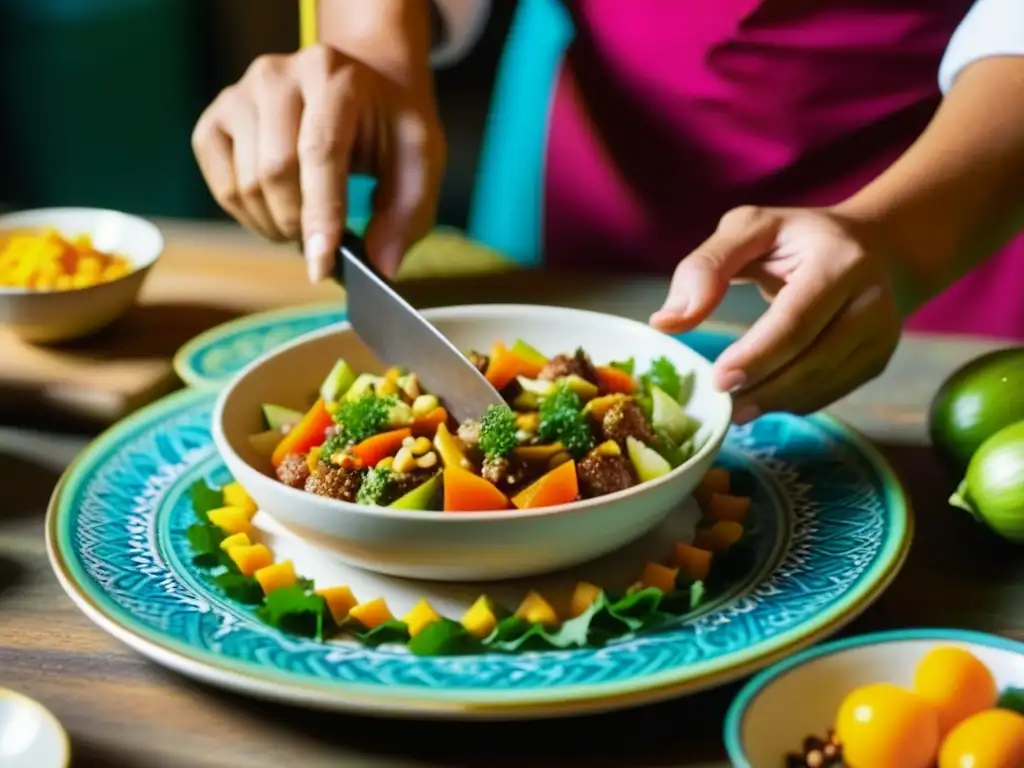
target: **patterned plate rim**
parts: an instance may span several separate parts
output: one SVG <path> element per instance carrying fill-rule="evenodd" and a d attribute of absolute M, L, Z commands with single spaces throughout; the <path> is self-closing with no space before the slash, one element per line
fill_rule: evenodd
<path fill-rule="evenodd" d="M 629 707 L 669 699 L 729 682 L 765 667 L 836 632 L 862 612 L 885 591 L 904 563 L 913 537 L 913 515 L 904 488 L 884 458 L 860 433 L 831 416 L 819 415 L 810 417 L 828 430 L 847 439 L 878 476 L 893 520 L 893 533 L 884 544 L 877 563 L 860 584 L 806 624 L 710 665 L 704 675 L 688 675 L 685 667 L 662 671 L 639 679 L 550 690 L 531 690 L 512 698 L 506 691 L 486 701 L 454 688 L 446 699 L 437 698 L 437 691 L 385 693 L 380 687 L 354 683 L 297 682 L 290 673 L 264 669 L 249 662 L 230 660 L 179 641 L 135 622 L 129 614 L 103 606 L 90 593 L 91 588 L 71 560 L 61 553 L 58 522 L 62 519 L 64 491 L 84 481 L 92 467 L 99 465 L 107 450 L 140 421 L 155 420 L 192 401 L 214 396 L 209 391 L 185 389 L 155 402 L 105 431 L 79 455 L 63 475 L 50 498 L 46 524 L 47 551 L 53 569 L 66 593 L 95 624 L 148 658 L 188 676 L 231 690 L 304 705 L 392 716 L 463 717 L 502 719 L 561 716 Z"/>

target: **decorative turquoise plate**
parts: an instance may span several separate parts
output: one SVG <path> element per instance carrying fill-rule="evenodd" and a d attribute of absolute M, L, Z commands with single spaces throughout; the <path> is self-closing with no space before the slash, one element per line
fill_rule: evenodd
<path fill-rule="evenodd" d="M 347 320 L 347 312 L 342 304 L 335 302 L 328 304 L 316 304 L 252 314 L 218 326 L 196 337 L 184 345 L 174 357 L 174 367 L 180 378 L 189 386 L 200 388 L 215 388 L 224 384 L 246 365 L 267 352 L 307 333 Z M 715 331 L 698 330 L 679 336 L 683 342 L 709 359 L 714 359 L 735 337 Z"/>
<path fill-rule="evenodd" d="M 208 434 L 215 393 L 190 389 L 161 400 L 111 429 L 80 456 L 56 490 L 48 513 L 47 536 L 52 565 L 68 594 L 98 625 L 157 662 L 204 681 L 246 693 L 322 707 L 378 714 L 470 718 L 515 718 L 549 716 L 619 708 L 679 696 L 745 675 L 834 632 L 876 599 L 899 570 L 910 543 L 912 525 L 906 499 L 886 464 L 865 441 L 828 417 L 769 416 L 731 432 L 720 461 L 744 479 L 743 492 L 751 496 L 750 529 L 759 564 L 744 580 L 700 612 L 649 634 L 624 638 L 598 649 L 422 658 L 394 645 L 371 649 L 348 640 L 323 644 L 282 634 L 258 621 L 250 609 L 226 600 L 191 562 L 184 529 L 193 521 L 188 489 L 199 477 L 218 485 L 229 479 Z M 290 552 L 299 570 L 326 583 L 311 561 L 325 554 Z M 408 591 L 410 583 L 392 579 L 375 583 L 374 589 Z M 415 589 L 444 590 L 442 585 L 415 585 Z"/>

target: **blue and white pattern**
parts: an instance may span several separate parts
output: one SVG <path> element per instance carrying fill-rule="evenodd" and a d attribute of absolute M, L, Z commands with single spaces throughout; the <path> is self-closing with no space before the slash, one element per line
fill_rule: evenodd
<path fill-rule="evenodd" d="M 189 659 L 299 687 L 328 687 L 343 698 L 349 685 L 382 697 L 429 697 L 478 703 L 554 699 L 587 690 L 627 686 L 632 690 L 723 673 L 835 628 L 886 583 L 902 560 L 908 534 L 907 508 L 887 469 L 843 428 L 829 419 L 769 415 L 731 433 L 721 459 L 728 466 L 744 469 L 758 519 L 781 521 L 762 532 L 761 577 L 720 606 L 685 623 L 599 649 L 468 657 L 417 658 L 402 648 L 367 649 L 352 641 L 326 644 L 286 636 L 260 623 L 248 608 L 231 603 L 209 588 L 190 562 L 184 531 L 193 518 L 187 489 L 200 476 L 218 484 L 229 479 L 208 434 L 214 394 L 187 390 L 156 403 L 98 440 L 66 480 L 51 521 L 56 547 L 72 585 L 112 621 Z"/>
<path fill-rule="evenodd" d="M 343 307 L 315 305 L 291 310 L 261 313 L 224 324 L 204 334 L 184 346 L 175 359 L 175 367 L 179 375 L 188 385 L 198 387 L 214 387 L 222 385 L 253 360 L 303 335 L 346 320 L 348 315 Z M 678 337 L 686 344 L 709 359 L 713 359 L 734 339 L 730 335 L 706 331 L 694 331 Z"/>

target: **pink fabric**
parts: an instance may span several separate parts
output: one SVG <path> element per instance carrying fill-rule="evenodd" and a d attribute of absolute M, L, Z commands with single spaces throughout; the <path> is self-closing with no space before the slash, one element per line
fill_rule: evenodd
<path fill-rule="evenodd" d="M 819 205 L 840 201 L 886 168 L 925 127 L 940 99 L 936 81 L 940 58 L 953 31 L 972 3 L 968 0 L 567 0 L 578 30 L 556 84 L 549 134 L 545 186 L 545 254 L 549 263 L 595 269 L 629 268 L 666 273 L 713 230 L 722 212 L 738 204 Z M 909 323 L 914 328 L 1024 337 L 1024 239 L 933 302 Z"/>

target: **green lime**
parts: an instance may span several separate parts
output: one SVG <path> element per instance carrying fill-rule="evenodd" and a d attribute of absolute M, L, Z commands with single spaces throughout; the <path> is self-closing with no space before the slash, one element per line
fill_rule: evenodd
<path fill-rule="evenodd" d="M 964 480 L 950 500 L 951 504 L 968 511 L 1002 537 L 1012 542 L 1024 544 L 1024 419 L 999 431 L 983 442 L 970 461 Z"/>

